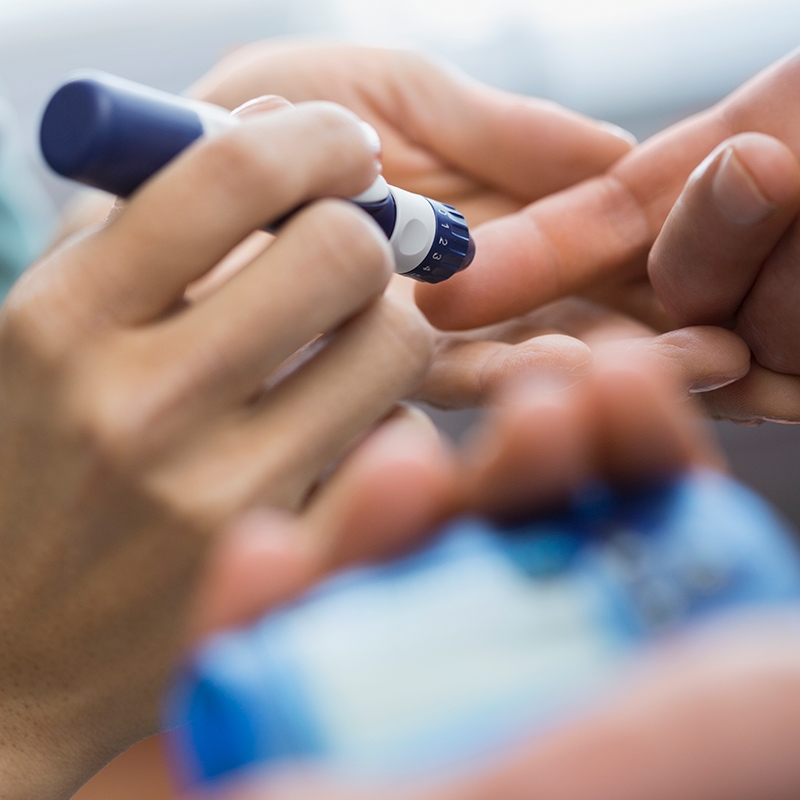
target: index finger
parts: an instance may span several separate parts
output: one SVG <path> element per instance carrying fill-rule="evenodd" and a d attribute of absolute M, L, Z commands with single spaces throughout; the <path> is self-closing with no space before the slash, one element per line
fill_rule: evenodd
<path fill-rule="evenodd" d="M 771 135 L 787 144 L 795 153 L 800 152 L 800 134 L 795 123 L 800 95 L 800 55 L 794 54 L 758 76 L 720 104 L 652 138 L 615 164 L 603 175 L 536 202 L 516 214 L 481 226 L 474 233 L 478 253 L 470 268 L 440 286 L 417 287 L 417 303 L 433 323 L 440 328 L 460 329 L 484 325 L 517 315 L 556 298 L 579 291 L 610 274 L 645 274 L 647 254 L 692 170 L 723 140 L 744 131 L 757 131 Z"/>
<path fill-rule="evenodd" d="M 75 266 L 85 307 L 110 309 L 117 323 L 138 324 L 158 317 L 181 300 L 188 284 L 202 277 L 249 234 L 307 201 L 324 196 L 350 196 L 364 189 L 376 176 L 375 154 L 355 115 L 331 104 L 317 103 L 266 114 L 246 121 L 217 137 L 194 144 L 139 189 L 125 208 L 110 224 L 80 244 L 86 255 Z"/>

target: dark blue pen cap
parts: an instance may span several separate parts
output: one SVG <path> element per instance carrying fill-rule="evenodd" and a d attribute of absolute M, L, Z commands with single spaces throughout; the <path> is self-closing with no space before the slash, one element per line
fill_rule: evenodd
<path fill-rule="evenodd" d="M 51 168 L 63 176 L 121 196 L 128 196 L 186 147 L 203 134 L 203 124 L 197 112 L 185 100 L 100 73 L 84 73 L 68 81 L 57 90 L 47 105 L 41 123 L 40 140 L 43 156 Z"/>

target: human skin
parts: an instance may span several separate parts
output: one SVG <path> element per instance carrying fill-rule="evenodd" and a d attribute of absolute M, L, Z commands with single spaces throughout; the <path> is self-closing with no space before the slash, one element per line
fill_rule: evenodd
<path fill-rule="evenodd" d="M 553 381 L 533 379 L 508 391 L 458 457 L 437 453 L 420 420 L 406 420 L 396 436 L 376 434 L 336 477 L 336 500 L 311 519 L 249 517 L 245 545 L 229 539 L 224 557 L 211 560 L 217 595 L 225 597 L 220 625 L 248 619 L 271 602 L 256 574 L 270 574 L 290 551 L 323 541 L 333 543 L 324 562 L 367 560 L 392 552 L 370 544 L 387 523 L 393 529 L 385 542 L 408 543 L 436 526 L 444 515 L 464 512 L 506 516 L 552 507 L 580 485 L 599 478 L 629 487 L 693 468 L 725 468 L 679 387 L 649 360 L 612 353 L 599 358 L 586 380 L 569 388 Z M 623 686 L 605 705 L 545 737 L 514 747 L 495 759 L 467 768 L 462 774 L 423 784 L 349 785 L 309 774 L 274 775 L 192 796 L 204 800 L 365 800 L 376 796 L 390 800 L 486 800 L 540 797 L 544 800 L 581 800 L 588 796 L 611 800 L 788 800 L 797 796 L 800 780 L 794 744 L 800 729 L 800 647 L 796 619 L 778 616 L 743 620 L 741 625 L 699 636 L 652 658 L 633 683 Z M 122 760 L 105 778 L 87 798 L 107 796 L 125 775 Z M 177 797 L 156 771 L 148 785 L 149 797 Z M 128 761 L 163 768 L 152 742 Z M 254 549 L 264 552 L 260 566 L 246 566 L 244 555 Z M 280 557 L 275 557 L 274 533 L 282 544 Z M 400 468 L 391 463 L 400 450 Z M 419 481 L 412 477 L 427 464 Z M 166 793 L 152 794 L 154 785 Z"/>
<path fill-rule="evenodd" d="M 0 310 L 0 714 L 0 769 L 3 799 L 68 797 L 111 757 L 159 727 L 159 694 L 186 639 L 191 600 L 214 536 L 226 522 L 256 504 L 298 509 L 324 473 L 418 384 L 426 371 L 432 341 L 416 309 L 382 295 L 393 269 L 385 238 L 373 222 L 346 202 L 315 198 L 356 195 L 375 179 L 377 152 L 355 115 L 331 104 L 309 104 L 255 116 L 220 137 L 191 148 L 139 191 L 108 224 L 67 241 L 24 275 Z M 226 280 L 187 294 L 187 288 L 212 270 L 253 231 L 309 200 L 268 247 Z"/>
<path fill-rule="evenodd" d="M 485 87 L 413 54 L 354 47 L 267 43 L 250 47 L 230 57 L 193 88 L 196 95 L 231 108 L 263 93 L 280 92 L 293 100 L 328 99 L 345 104 L 374 125 L 382 138 L 384 173 L 391 182 L 456 204 L 475 223 L 521 207 L 526 202 L 601 171 L 630 148 L 630 142 L 594 122 L 545 103 L 519 98 Z M 595 303 L 570 300 L 492 328 L 444 336 L 434 332 L 434 359 L 417 396 L 442 407 L 458 407 L 488 402 L 503 383 L 529 371 L 578 381 L 592 363 L 589 347 L 606 346 L 610 338 L 623 353 L 648 358 L 654 367 L 669 374 L 686 389 L 704 389 L 740 378 L 749 369 L 749 351 L 735 335 L 715 328 L 695 327 L 658 336 L 650 327 Z M 108 793 L 115 771 L 126 768 L 123 760 L 84 792 Z M 442 106 L 439 94 L 431 94 L 437 87 L 449 100 Z M 396 278 L 394 289 L 412 283 Z M 284 101 L 274 97 L 269 101 L 280 107 Z"/>
<path fill-rule="evenodd" d="M 690 172 L 738 124 L 749 130 L 758 123 L 777 131 L 781 126 L 775 115 L 782 105 L 777 101 L 773 107 L 759 106 L 759 94 L 762 89 L 776 101 L 785 96 L 785 109 L 791 112 L 791 76 L 780 75 L 787 70 L 793 70 L 792 61 L 760 79 L 758 92 L 749 87 L 738 94 L 748 102 L 730 99 L 725 109 L 718 108 L 644 145 L 641 151 L 635 151 L 601 178 L 567 190 L 564 195 L 541 200 L 517 218 L 497 222 L 497 229 L 489 225 L 478 229 L 478 241 L 482 249 L 477 266 L 445 286 L 421 289 L 422 294 L 430 293 L 430 303 L 426 307 L 435 321 L 448 324 L 442 315 L 453 309 L 467 317 L 486 308 L 485 299 L 492 296 L 493 291 L 514 293 L 513 300 L 522 300 L 521 310 L 525 312 L 561 291 L 590 286 L 597 295 L 594 270 L 612 285 L 614 294 L 606 292 L 612 301 L 659 326 L 668 326 L 671 322 L 644 281 L 644 268 L 650 246 Z M 509 201 L 499 201 L 494 190 L 476 195 L 488 199 L 485 205 L 471 206 L 469 192 L 460 192 L 461 182 L 450 183 L 450 170 L 442 170 L 440 159 L 431 156 L 435 141 L 441 141 L 441 137 L 430 137 L 430 147 L 425 147 L 424 126 L 416 129 L 412 142 L 416 147 L 410 152 L 418 156 L 417 149 L 425 151 L 419 159 L 393 161 L 392 154 L 396 140 L 400 153 L 404 151 L 408 137 L 396 134 L 396 129 L 403 131 L 406 118 L 398 117 L 388 122 L 372 108 L 368 92 L 365 99 L 363 85 L 375 78 L 370 70 L 352 70 L 347 81 L 334 80 L 334 89 L 324 84 L 323 76 L 330 74 L 331 64 L 327 61 L 327 69 L 313 69 L 315 82 L 298 94 L 271 68 L 262 73 L 261 66 L 272 66 L 267 57 L 251 74 L 253 82 L 246 85 L 240 94 L 238 88 L 227 98 L 221 94 L 211 95 L 212 99 L 232 106 L 253 95 L 271 91 L 280 91 L 292 98 L 331 96 L 346 104 L 360 107 L 364 116 L 370 119 L 382 133 L 387 174 L 394 182 L 444 197 L 464 208 L 471 219 L 477 222 L 494 217 L 505 212 L 514 212 L 522 201 L 511 194 Z M 762 373 L 757 366 L 753 372 L 759 375 L 759 383 L 753 390 L 743 391 L 751 382 L 752 376 L 724 390 L 705 395 L 715 414 L 747 419 L 764 412 L 766 395 L 760 391 L 763 381 L 774 382 L 774 375 Z M 482 237 L 490 237 L 493 230 L 510 248 L 520 241 L 525 245 L 517 247 L 506 265 L 512 272 L 503 272 L 504 265 L 491 267 L 497 271 L 491 275 L 476 275 L 489 251 L 481 245 Z M 577 242 L 587 243 L 585 251 L 572 252 L 566 247 L 564 275 L 558 273 L 557 292 L 546 276 L 535 272 L 538 256 L 545 265 L 552 252 L 561 257 L 561 251 L 557 248 Z M 554 226 L 554 242 L 522 238 L 539 229 L 541 219 L 546 227 Z M 568 313 L 571 321 L 566 330 L 573 333 L 590 325 L 592 314 L 576 317 Z M 634 332 L 635 322 L 615 316 L 610 331 L 624 330 L 626 334 Z M 589 753 L 604 730 L 601 724 L 597 737 L 588 735 L 588 750 L 566 748 L 565 753 L 573 752 L 576 757 Z M 682 335 L 690 347 L 681 348 L 681 336 L 671 342 L 671 350 L 681 360 L 679 350 L 693 352 L 690 333 Z M 496 772 L 476 793 L 483 791 L 486 797 L 494 797 L 499 784 L 494 784 L 495 794 L 491 794 L 492 780 L 501 780 Z M 676 707 L 689 727 L 696 726 L 697 718 L 685 714 L 689 705 L 679 703 Z M 405 92 L 400 95 L 407 105 L 403 110 L 411 112 L 413 120 L 417 108 Z M 513 271 L 524 269 L 532 273 L 530 281 L 536 283 L 531 287 Z M 471 317 L 457 326 L 466 327 L 490 321 L 485 317 L 477 320 Z M 640 329 L 636 342 L 638 348 L 646 345 L 647 329 Z M 247 66 L 238 56 L 224 64 L 238 69 Z M 480 152 L 471 151 L 470 170 L 481 170 L 473 161 L 480 160 Z M 663 708 L 675 705 L 676 697 L 666 692 Z M 468 285 L 462 303 L 458 297 L 458 286 L 466 281 Z M 256 47 L 248 52 L 255 64 L 261 59 Z M 510 254 L 499 248 L 497 262 L 502 262 Z M 435 178 L 443 174 L 447 179 L 439 183 L 426 177 L 430 173 Z M 736 408 L 728 399 L 743 392 Z M 457 141 L 447 140 L 452 152 L 458 152 Z M 705 679 L 707 685 L 715 681 L 713 670 Z M 463 123 L 467 115 L 457 114 L 452 117 Z M 741 794 L 750 790 L 743 784 L 736 788 Z M 714 347 L 704 349 L 713 359 Z M 723 380 L 734 372 L 730 370 L 719 377 Z M 320 787 L 316 786 L 311 794 L 318 797 Z M 675 153 L 666 152 L 673 145 L 678 145 Z M 535 140 L 531 134 L 526 142 L 530 146 Z M 448 299 L 455 295 L 457 300 L 448 306 Z M 395 98 L 395 90 L 386 93 L 387 97 Z M 637 191 L 630 195 L 627 182 Z M 568 270 L 576 267 L 579 271 L 573 276 Z M 725 118 L 731 109 L 735 112 L 729 120 Z M 498 318 L 490 303 L 488 311 Z M 775 652 L 778 664 L 782 657 L 780 652 Z M 584 774 L 590 778 L 597 773 L 588 771 Z M 437 108 L 437 103 L 429 103 L 427 108 Z M 748 103 L 755 106 L 746 114 Z M 524 257 L 531 259 L 529 264 L 522 263 Z M 504 310 L 498 317 L 510 315 Z M 647 188 L 652 181 L 652 194 Z M 394 90 L 395 84 L 390 81 L 389 86 Z M 240 76 L 232 75 L 235 83 Z M 776 397 L 772 389 L 768 396 Z M 723 716 L 720 728 L 725 728 Z M 500 228 L 507 223 L 510 229 Z M 748 676 L 741 676 L 745 684 Z M 414 85 L 403 81 L 404 86 Z M 707 368 L 706 374 L 714 377 Z M 537 164 L 534 160 L 525 163 Z"/>
<path fill-rule="evenodd" d="M 544 800 L 672 800 L 790 800 L 800 793 L 800 774 L 795 745 L 800 728 L 800 638 L 797 613 L 747 615 L 652 653 L 628 682 L 598 707 L 543 736 L 511 748 L 490 760 L 464 765 L 460 774 L 414 783 L 349 783 L 322 775 L 299 772 L 255 776 L 246 783 L 191 795 L 194 800 L 364 800 L 378 796 L 387 800 L 481 800 L 537 798 Z M 584 382 L 570 388 L 532 381 L 509 392 L 458 459 L 440 462 L 452 485 L 440 484 L 450 511 L 503 515 L 550 507 L 587 480 L 601 479 L 629 487 L 696 467 L 722 468 L 722 462 L 686 403 L 675 402 L 681 393 L 640 362 L 604 356 Z M 405 509 L 426 507 L 416 522 L 436 523 L 435 505 L 420 488 L 406 498 Z M 368 541 L 375 520 L 355 514 L 349 519 L 352 539 Z"/>
<path fill-rule="evenodd" d="M 800 272 L 800 231 L 796 222 L 800 208 L 800 164 L 794 153 L 778 139 L 749 132 L 724 141 L 695 171 L 668 217 L 649 256 L 648 272 L 655 291 L 678 325 L 713 321 L 734 329 L 753 350 L 754 363 L 747 377 L 724 391 L 707 396 L 713 410 L 744 422 L 774 421 L 787 422 L 800 420 L 800 364 L 797 346 L 800 336 L 795 305 L 797 277 Z"/>
<path fill-rule="evenodd" d="M 391 183 L 456 205 L 481 236 L 481 223 L 513 213 L 556 192 L 567 191 L 610 168 L 631 149 L 631 135 L 546 102 L 503 92 L 468 78 L 451 67 L 411 52 L 335 44 L 270 41 L 248 46 L 226 58 L 191 89 L 197 97 L 231 108 L 260 94 L 277 93 L 293 101 L 324 99 L 341 103 L 372 124 L 382 138 L 384 174 Z M 619 325 L 621 317 L 600 305 L 566 303 L 541 315 L 528 313 L 534 305 L 521 306 L 515 318 L 485 328 L 480 317 L 484 291 L 517 294 L 516 276 L 500 275 L 501 286 L 481 286 L 461 312 L 477 319 L 471 330 L 456 335 L 433 330 L 435 345 L 431 370 L 418 393 L 419 399 L 445 408 L 485 405 L 507 380 L 530 371 L 579 379 L 592 363 L 590 346 L 607 319 L 611 324 L 603 336 L 650 338 L 648 348 L 657 360 L 669 360 L 679 369 L 685 388 L 706 389 L 738 379 L 747 372 L 750 357 L 744 344 L 732 333 L 697 325 L 661 340 L 647 323 L 660 323 L 663 314 Z M 412 282 L 397 277 L 392 286 L 393 293 L 411 294 Z M 432 289 L 430 296 L 448 298 L 458 288 Z M 492 254 L 480 253 L 479 264 Z M 445 283 L 463 281 L 460 275 Z M 592 331 L 582 339 L 578 331 Z"/>
<path fill-rule="evenodd" d="M 456 204 L 474 224 L 516 210 L 530 201 L 600 172 L 629 150 L 632 143 L 603 126 L 550 104 L 517 97 L 488 88 L 413 53 L 345 46 L 268 42 L 245 48 L 226 59 L 192 89 L 196 96 L 232 108 L 265 93 L 282 93 L 292 100 L 328 99 L 346 105 L 374 126 L 381 136 L 384 174 L 392 183 Z M 723 329 L 696 326 L 660 335 L 644 323 L 587 300 L 569 299 L 493 327 L 446 335 L 433 331 L 434 354 L 429 371 L 415 396 L 442 407 L 460 407 L 490 403 L 503 383 L 530 372 L 576 383 L 590 368 L 593 350 L 613 347 L 625 355 L 644 358 L 686 390 L 708 389 L 741 378 L 749 368 L 749 350 L 739 338 Z M 126 764 L 135 763 L 140 778 L 147 762 L 154 775 L 146 790 L 152 798 L 164 785 L 157 747 L 151 743 L 124 757 L 84 790 L 84 798 L 123 792 L 119 782 L 127 783 Z M 413 283 L 396 277 L 392 289 L 407 294 Z M 274 95 L 259 102 L 281 108 L 285 102 Z"/>
<path fill-rule="evenodd" d="M 266 94 L 259 102 L 285 103 L 276 93 L 294 101 L 329 100 L 345 105 L 373 125 L 381 137 L 384 173 L 389 182 L 456 205 L 480 235 L 482 222 L 503 217 L 553 193 L 573 187 L 607 169 L 629 151 L 633 140 L 625 133 L 543 101 L 520 97 L 485 86 L 440 63 L 410 52 L 332 44 L 270 41 L 248 46 L 226 58 L 191 89 L 196 97 L 230 108 Z M 649 349 L 657 359 L 671 361 L 680 369 L 686 389 L 705 390 L 740 379 L 749 368 L 749 352 L 740 339 L 728 331 L 695 325 L 660 339 L 654 327 L 668 327 L 662 310 L 653 313 L 654 299 L 647 284 L 623 292 L 627 302 L 613 313 L 601 292 L 595 305 L 567 302 L 540 315 L 527 309 L 510 320 L 453 334 L 431 329 L 435 349 L 431 367 L 416 398 L 445 409 L 486 405 L 506 380 L 530 371 L 581 379 L 592 361 L 591 343 L 607 317 L 617 335 L 650 339 Z M 393 295 L 411 298 L 414 282 L 397 276 L 390 287 Z M 484 302 L 483 297 L 468 298 L 476 315 Z M 620 311 L 630 312 L 628 324 L 620 327 Z M 515 293 L 513 283 L 490 289 Z M 582 338 L 577 331 L 591 331 L 593 335 Z M 579 308 L 587 313 L 578 325 Z M 620 306 L 616 291 L 611 306 Z M 108 200 L 100 200 L 103 216 Z"/>
<path fill-rule="evenodd" d="M 800 65 L 800 54 L 793 54 L 761 73 L 715 106 L 673 126 L 634 148 L 601 174 L 528 205 L 516 213 L 492 221 L 475 232 L 479 255 L 470 270 L 439 287 L 418 287 L 417 295 L 421 307 L 435 323 L 445 328 L 461 328 L 497 322 L 567 294 L 587 289 L 600 281 L 642 278 L 646 273 L 647 256 L 653 244 L 692 171 L 723 141 L 741 132 L 760 132 L 780 140 L 794 153 L 800 150 L 800 137 L 793 117 Z"/>
<path fill-rule="evenodd" d="M 800 147 L 796 114 L 800 54 L 793 53 L 757 76 L 712 108 L 678 124 L 635 148 L 601 175 L 537 201 L 515 213 L 486 223 L 474 231 L 478 255 L 471 268 L 440 287 L 417 287 L 417 303 L 436 326 L 448 329 L 474 328 L 512 317 L 570 293 L 584 293 L 627 311 L 663 330 L 679 324 L 731 324 L 754 349 L 758 373 L 746 384 L 707 398 L 714 415 L 741 420 L 776 419 L 800 421 L 796 382 L 781 376 L 796 373 L 797 332 L 787 324 L 797 300 L 796 263 L 789 244 L 775 246 L 795 216 L 798 204 L 797 159 Z M 705 231 L 702 275 L 708 276 L 690 305 L 678 308 L 675 293 L 664 294 L 667 310 L 647 280 L 647 264 L 651 249 L 693 170 L 711 153 L 721 158 L 725 149 L 715 150 L 722 142 L 752 131 L 776 141 L 765 161 L 753 156 L 751 177 L 773 211 L 745 234 L 751 242 L 741 255 L 754 261 L 744 268 L 741 257 L 724 277 L 737 287 L 726 301 L 729 307 L 738 299 L 746 304 L 739 315 L 720 313 L 718 292 L 704 293 L 717 282 L 724 257 L 743 237 L 727 240 L 728 230 L 713 226 Z M 676 246 L 676 239 L 692 229 L 684 216 L 682 225 L 673 225 L 668 241 L 673 252 L 697 255 L 698 237 Z M 667 269 L 655 264 L 656 288 L 665 289 Z M 774 164 L 783 164 L 784 175 L 776 174 Z M 709 161 L 709 180 L 718 165 Z M 701 181 L 693 189 L 694 194 L 707 184 Z M 748 293 L 747 277 L 756 282 Z M 675 275 L 686 274 L 688 262 Z M 664 259 L 664 244 L 657 257 Z"/>

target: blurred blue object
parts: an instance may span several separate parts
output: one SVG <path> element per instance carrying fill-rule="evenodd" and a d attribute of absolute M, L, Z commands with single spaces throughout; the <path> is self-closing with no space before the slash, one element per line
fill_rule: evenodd
<path fill-rule="evenodd" d="M 435 769 L 478 755 L 563 720 L 616 684 L 644 645 L 744 609 L 799 603 L 800 561 L 789 531 L 764 502 L 740 485 L 715 473 L 698 473 L 636 495 L 615 496 L 602 487 L 581 494 L 567 514 L 503 528 L 479 519 L 455 520 L 424 550 L 391 564 L 343 573 L 291 606 L 247 628 L 214 637 L 196 652 L 169 701 L 168 725 L 182 727 L 174 733 L 180 768 L 191 782 L 211 780 L 248 765 L 277 766 L 298 762 L 374 775 L 393 776 Z"/>
<path fill-rule="evenodd" d="M 0 301 L 4 297 L 10 287 L 26 267 L 32 263 L 43 251 L 52 232 L 54 213 L 51 203 L 27 165 L 20 144 L 10 109 L 0 98 Z"/>

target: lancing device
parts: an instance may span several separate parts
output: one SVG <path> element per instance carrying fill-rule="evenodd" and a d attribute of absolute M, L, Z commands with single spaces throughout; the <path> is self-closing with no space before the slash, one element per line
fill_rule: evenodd
<path fill-rule="evenodd" d="M 46 106 L 41 123 L 40 140 L 43 156 L 50 167 L 60 175 L 126 198 L 199 137 L 217 135 L 240 123 L 225 108 L 173 95 L 101 72 L 83 71 L 74 75 L 58 88 Z M 439 283 L 466 268 L 473 261 L 475 246 L 463 216 L 450 205 L 389 185 L 380 176 L 367 191 L 350 199 L 374 218 L 386 235 L 394 251 L 396 272 L 429 283 Z"/>

